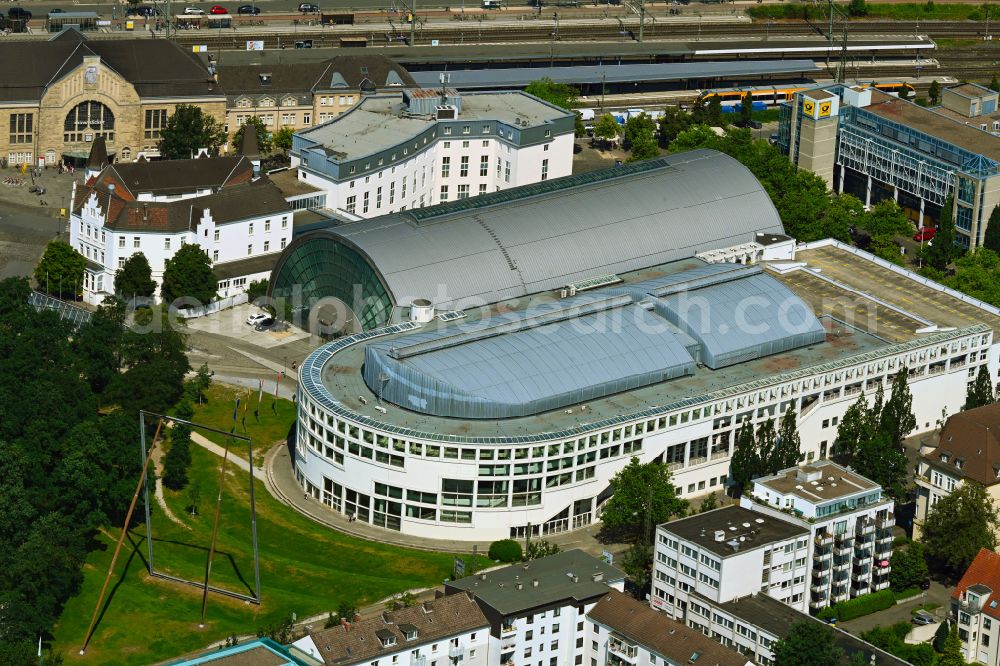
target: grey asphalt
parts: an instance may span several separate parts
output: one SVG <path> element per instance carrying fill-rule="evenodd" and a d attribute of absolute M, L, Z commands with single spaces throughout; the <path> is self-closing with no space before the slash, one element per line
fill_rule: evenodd
<path fill-rule="evenodd" d="M 6 203 L 0 198 L 0 279 L 19 276 L 30 276 L 43 251 L 46 244 L 55 237 L 57 228 L 61 224 L 57 219 Z"/>
<path fill-rule="evenodd" d="M 837 626 L 857 636 L 878 626 L 886 627 L 901 622 L 911 622 L 912 610 L 926 603 L 933 603 L 940 604 L 939 608 L 933 611 L 938 620 L 943 620 L 946 616 L 950 595 L 953 588 L 948 588 L 933 580 L 930 589 L 925 592 L 923 597 L 901 604 L 897 605 L 885 610 L 845 622 L 838 622 Z"/>

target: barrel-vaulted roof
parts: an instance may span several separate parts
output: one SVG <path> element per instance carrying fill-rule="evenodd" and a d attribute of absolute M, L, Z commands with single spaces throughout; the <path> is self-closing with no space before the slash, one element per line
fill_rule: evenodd
<path fill-rule="evenodd" d="M 620 167 L 562 178 L 416 210 L 381 216 L 318 232 L 354 248 L 371 263 L 384 282 L 396 306 L 407 306 L 416 298 L 426 298 L 443 308 L 464 308 L 542 292 L 599 275 L 619 274 L 693 256 L 702 251 L 747 242 L 756 232 L 783 233 L 781 221 L 765 190 L 748 170 L 731 157 L 715 151 L 699 150 Z"/>

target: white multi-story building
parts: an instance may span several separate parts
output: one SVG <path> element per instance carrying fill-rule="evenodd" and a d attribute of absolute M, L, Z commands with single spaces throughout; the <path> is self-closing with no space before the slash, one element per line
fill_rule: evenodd
<path fill-rule="evenodd" d="M 184 244 L 197 244 L 205 251 L 214 266 L 227 276 L 219 285 L 222 297 L 245 291 L 250 280 L 266 278 L 283 249 L 292 241 L 293 211 L 281 190 L 265 177 L 256 176 L 259 166 L 253 155 L 117 164 L 108 164 L 101 137 L 94 144 L 83 183 L 74 183 L 70 216 L 70 244 L 87 259 L 82 290 L 85 301 L 96 304 L 114 292 L 114 275 L 134 253 L 143 252 L 150 265 L 152 279 L 160 286 L 166 261 Z M 260 262 L 261 257 L 271 257 L 271 261 Z"/>
<path fill-rule="evenodd" d="M 809 546 L 807 529 L 787 521 L 733 505 L 660 525 L 656 530 L 651 601 L 653 607 L 700 629 L 709 618 L 698 619 L 699 607 L 694 602 L 696 595 L 718 603 L 763 591 L 800 610 L 806 609 Z"/>
<path fill-rule="evenodd" d="M 877 483 L 827 460 L 820 460 L 801 467 L 786 469 L 774 475 L 755 479 L 750 495 L 741 498 L 741 505 L 753 511 L 791 522 L 808 531 L 809 594 L 808 607 L 815 610 L 849 598 L 888 588 L 894 524 L 894 503 Z"/>
<path fill-rule="evenodd" d="M 580 662 L 592 666 L 684 666 L 694 664 L 709 664 L 713 666 L 751 666 L 753 661 L 740 653 L 715 641 L 696 630 L 674 620 L 621 592 L 609 590 L 588 613 L 584 641 L 589 659 Z"/>
<path fill-rule="evenodd" d="M 490 640 L 490 625 L 471 594 L 456 594 L 442 597 L 413 606 L 383 613 L 380 617 L 356 622 L 344 621 L 338 626 L 313 633 L 294 642 L 290 647 L 292 656 L 304 656 L 313 662 L 334 666 L 492 666 L 489 656 Z"/>
<path fill-rule="evenodd" d="M 570 550 L 527 562 L 463 578 L 445 584 L 445 593 L 449 595 L 468 593 L 474 597 L 488 620 L 490 627 L 490 665 L 537 664 L 544 666 L 578 665 L 589 652 L 584 645 L 585 615 L 610 590 L 623 591 L 625 575 L 615 567 L 580 550 Z"/>
<path fill-rule="evenodd" d="M 328 206 L 350 217 L 369 218 L 469 197 L 568 175 L 572 172 L 575 115 L 522 92 L 457 93 L 453 90 L 406 89 L 400 94 L 364 95 L 359 103 L 327 123 L 294 134 L 291 162 L 301 180 L 326 191 Z"/>
<path fill-rule="evenodd" d="M 999 310 L 832 240 L 801 246 L 780 238 L 780 220 L 758 182 L 735 160 L 711 151 L 697 151 L 352 223 L 298 236 L 278 261 L 271 296 L 290 300 L 293 312 L 312 321 L 327 305 L 356 331 L 316 350 L 301 366 L 294 471 L 304 491 L 333 510 L 388 529 L 439 539 L 480 540 L 550 534 L 594 523 L 610 495 L 610 481 L 633 457 L 668 464 L 680 496 L 690 498 L 726 489 L 735 434 L 746 419 L 755 425 L 795 409 L 806 463 L 828 457 L 840 418 L 864 390 L 869 395 L 906 368 L 918 431 L 930 430 L 943 409 L 958 410 L 970 374 L 998 367 L 992 332 L 1000 323 Z M 750 265 L 714 261 L 712 250 L 756 243 L 762 237 L 780 239 Z M 735 204 L 756 214 L 732 217 Z"/>
<path fill-rule="evenodd" d="M 1000 666 L 1000 555 L 987 549 L 981 549 L 963 576 L 952 595 L 951 604 L 952 620 L 957 622 L 959 638 L 962 642 L 963 655 L 968 662 L 984 664 L 991 666 Z"/>

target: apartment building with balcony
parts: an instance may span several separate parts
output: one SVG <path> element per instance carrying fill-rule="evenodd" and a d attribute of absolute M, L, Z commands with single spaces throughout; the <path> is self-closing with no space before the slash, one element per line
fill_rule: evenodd
<path fill-rule="evenodd" d="M 953 620 L 957 622 L 964 657 L 968 662 L 996 666 L 1000 665 L 1000 554 L 986 549 L 981 549 L 963 576 L 952 595 L 951 612 Z"/>
<path fill-rule="evenodd" d="M 1000 511 L 1000 440 L 996 437 L 1000 430 L 1000 405 L 994 404 L 957 413 L 949 417 L 941 431 L 936 447 L 922 448 L 915 479 L 918 491 L 914 521 L 914 537 L 919 537 L 922 525 L 930 509 L 940 500 L 964 483 L 978 483 L 984 486 L 993 500 L 995 507 Z"/>
<path fill-rule="evenodd" d="M 809 529 L 780 517 L 776 517 L 732 505 L 658 526 L 655 543 L 651 603 L 653 608 L 667 612 L 671 617 L 695 626 L 691 613 L 692 599 L 697 596 L 719 603 L 759 592 L 765 592 L 801 610 L 806 608 L 809 548 Z"/>
<path fill-rule="evenodd" d="M 489 661 L 490 625 L 471 594 L 455 594 L 394 611 L 382 613 L 380 617 L 354 622 L 343 621 L 340 625 L 305 636 L 289 646 L 292 654 L 329 666 L 489 666 L 497 662 Z"/>
<path fill-rule="evenodd" d="M 804 466 L 783 470 L 773 475 L 756 479 L 748 496 L 741 498 L 741 506 L 755 512 L 786 520 L 808 531 L 809 592 L 808 609 L 815 611 L 843 600 L 887 588 L 889 584 L 894 502 L 884 494 L 880 485 L 850 470 L 828 460 L 821 460 Z"/>
<path fill-rule="evenodd" d="M 467 594 L 475 599 L 489 623 L 489 652 L 488 663 L 492 666 L 520 666 L 525 665 L 558 666 L 582 664 L 586 651 L 584 643 L 585 616 L 609 590 L 623 591 L 625 574 L 613 566 L 580 550 L 570 550 L 540 559 L 470 576 L 444 584 L 446 597 Z"/>
<path fill-rule="evenodd" d="M 695 664 L 709 664 L 713 666 L 750 666 L 753 662 L 745 656 L 674 620 L 621 592 L 610 590 L 595 605 L 587 615 L 585 645 L 589 658 L 582 662 L 594 666 L 661 666 Z"/>

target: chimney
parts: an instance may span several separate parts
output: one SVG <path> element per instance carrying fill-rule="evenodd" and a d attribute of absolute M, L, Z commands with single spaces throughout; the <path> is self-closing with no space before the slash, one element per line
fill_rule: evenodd
<path fill-rule="evenodd" d="M 538 579 L 536 578 L 532 580 L 532 586 L 534 587 L 538 587 L 539 583 Z"/>

